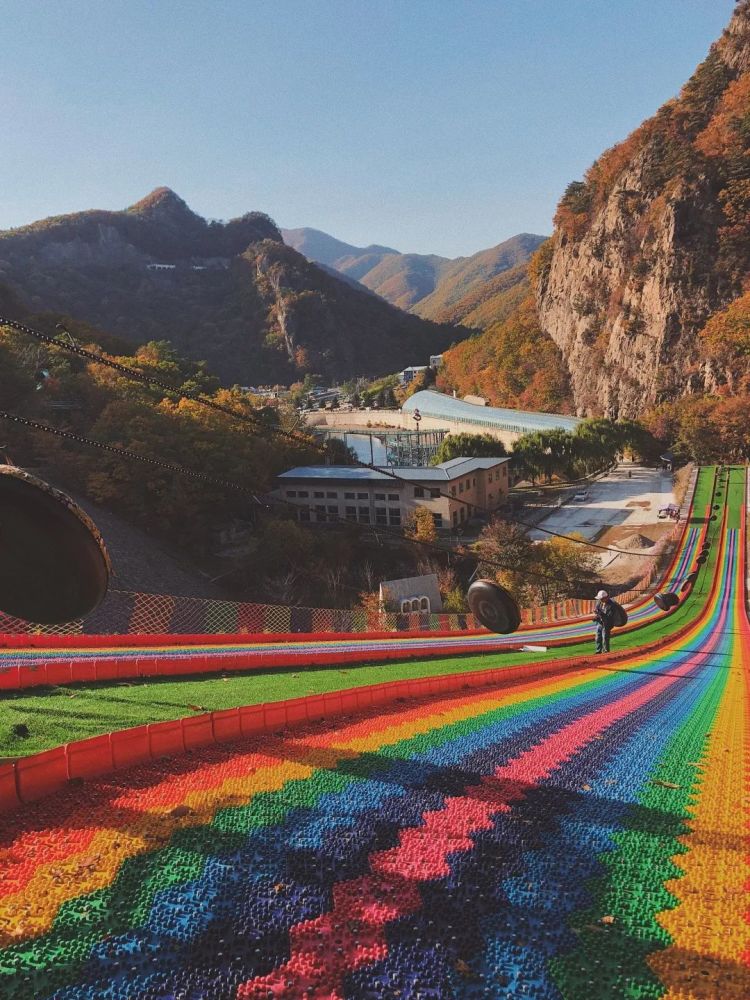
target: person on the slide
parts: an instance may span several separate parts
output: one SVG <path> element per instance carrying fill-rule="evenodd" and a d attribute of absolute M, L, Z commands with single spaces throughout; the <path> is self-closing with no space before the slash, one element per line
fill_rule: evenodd
<path fill-rule="evenodd" d="M 596 653 L 610 652 L 610 635 L 616 615 L 616 606 L 606 591 L 600 590 L 596 596 L 597 602 L 594 613 L 594 620 L 596 624 Z"/>

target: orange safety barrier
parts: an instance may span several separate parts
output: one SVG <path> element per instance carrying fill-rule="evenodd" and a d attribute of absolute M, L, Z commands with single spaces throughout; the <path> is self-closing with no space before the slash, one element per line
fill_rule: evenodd
<path fill-rule="evenodd" d="M 184 729 L 181 720 L 175 720 L 164 723 L 154 723 L 149 725 L 149 740 L 150 752 L 153 757 L 168 756 L 185 751 Z"/>
<path fill-rule="evenodd" d="M 31 634 L 0 634 L 0 647 L 23 649 L 28 648 L 82 649 L 107 647 L 118 648 L 154 645 L 186 646 L 231 644 L 236 645 L 298 643 L 314 641 L 324 634 L 326 641 L 345 641 L 354 638 L 365 639 L 421 638 L 428 634 L 430 638 L 446 638 L 460 634 L 454 629 L 447 628 L 429 631 L 405 630 L 396 632 L 379 630 L 355 633 L 326 631 L 303 633 L 206 633 L 181 634 L 161 633 L 75 635 L 56 636 Z M 460 635 L 483 634 L 486 630 L 472 623 L 472 627 L 461 630 Z M 467 619 L 474 620 L 468 614 Z"/>
<path fill-rule="evenodd" d="M 67 749 L 68 765 L 68 775 L 71 780 L 78 778 L 83 779 L 96 777 L 111 772 L 114 768 L 114 761 L 110 734 L 96 736 L 68 745 Z"/>
<path fill-rule="evenodd" d="M 16 786 L 18 797 L 24 803 L 32 802 L 44 797 L 64 786 L 68 780 L 68 765 L 67 746 L 61 746 L 17 760 L 14 765 L 16 774 Z"/>
<path fill-rule="evenodd" d="M 17 771 L 15 765 L 12 761 L 0 763 L 0 812 L 9 810 L 17 807 L 21 802 L 18 796 L 17 787 Z"/>

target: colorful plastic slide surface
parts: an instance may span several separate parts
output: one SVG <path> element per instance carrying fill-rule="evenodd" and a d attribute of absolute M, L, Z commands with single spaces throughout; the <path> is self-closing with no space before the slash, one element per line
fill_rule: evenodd
<path fill-rule="evenodd" d="M 123 771 L 54 796 L 0 819 L 0 997 L 18 1000 L 216 1000 L 250 998 L 377 1000 L 381 998 L 679 998 L 745 1000 L 750 996 L 750 905 L 748 857 L 748 676 L 750 630 L 746 610 L 745 469 L 719 476 L 716 521 L 700 518 L 712 549 L 700 578 L 677 612 L 630 635 L 627 656 L 615 663 L 571 664 L 567 649 L 565 667 L 506 685 L 373 709 L 333 723 L 316 723 Z M 660 628 L 661 644 L 644 645 Z"/>

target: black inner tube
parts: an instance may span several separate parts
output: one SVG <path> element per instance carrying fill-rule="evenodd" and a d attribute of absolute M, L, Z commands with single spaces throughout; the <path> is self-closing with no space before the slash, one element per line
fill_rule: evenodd
<path fill-rule="evenodd" d="M 472 583 L 468 590 L 467 597 L 470 608 L 474 616 L 483 626 L 491 631 L 501 634 L 508 634 L 516 631 L 521 624 L 521 614 L 516 602 L 510 593 L 491 580 L 480 580 Z"/>
<path fill-rule="evenodd" d="M 59 624 L 86 617 L 100 604 L 107 592 L 110 572 L 110 563 L 101 537 L 92 521 L 69 497 L 28 473 L 10 466 L 0 466 L 0 612 L 38 624 Z"/>

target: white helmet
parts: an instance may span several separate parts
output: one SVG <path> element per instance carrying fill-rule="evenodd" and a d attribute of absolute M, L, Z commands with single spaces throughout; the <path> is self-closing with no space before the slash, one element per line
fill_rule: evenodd
<path fill-rule="evenodd" d="M 608 592 L 604 590 L 600 590 L 596 595 L 596 599 L 599 600 L 607 599 L 609 595 L 608 596 Z"/>

